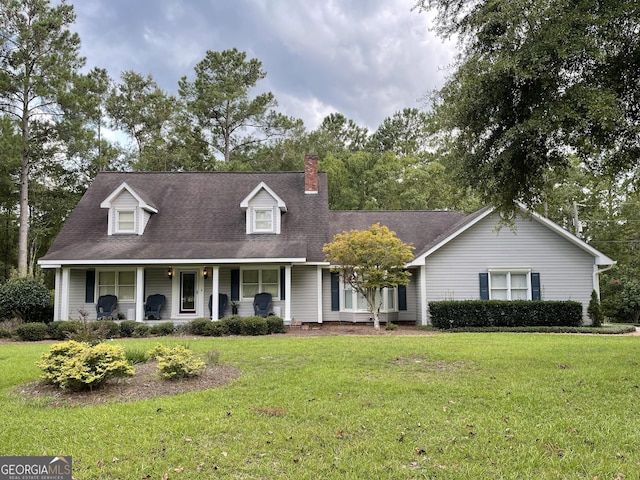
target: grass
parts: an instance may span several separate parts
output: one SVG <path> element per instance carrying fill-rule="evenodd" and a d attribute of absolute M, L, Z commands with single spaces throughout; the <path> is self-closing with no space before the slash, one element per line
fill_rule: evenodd
<path fill-rule="evenodd" d="M 45 407 L 42 400 L 20 398 L 11 392 L 15 386 L 39 377 L 35 363 L 48 344 L 5 344 L 0 346 L 0 411 L 4 413 L 0 433 L 0 455 L 73 455 L 74 476 L 79 479 L 267 479 L 278 478 L 305 479 L 521 479 L 627 479 L 640 477 L 640 452 L 637 448 L 640 417 L 634 412 L 640 391 L 640 339 L 636 337 L 496 333 L 476 334 L 459 333 L 428 336 L 283 337 L 215 338 L 188 340 L 188 347 L 197 352 L 218 351 L 221 363 L 236 365 L 244 373 L 237 381 L 217 389 L 130 403 L 113 403 L 90 407 Z M 152 348 L 159 340 L 122 340 L 127 348 Z M 184 339 L 161 339 L 164 345 L 186 344 Z"/>

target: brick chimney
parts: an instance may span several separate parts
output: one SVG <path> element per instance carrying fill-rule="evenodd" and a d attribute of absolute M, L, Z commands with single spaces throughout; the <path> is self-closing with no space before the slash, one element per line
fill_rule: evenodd
<path fill-rule="evenodd" d="M 318 159 L 317 155 L 305 155 L 304 159 L 305 175 L 305 194 L 318 194 Z"/>

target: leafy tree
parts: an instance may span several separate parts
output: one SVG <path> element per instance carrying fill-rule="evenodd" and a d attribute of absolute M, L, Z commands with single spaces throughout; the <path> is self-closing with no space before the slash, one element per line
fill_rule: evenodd
<path fill-rule="evenodd" d="M 482 196 L 483 200 L 498 207 L 506 213 L 513 210 L 518 201 L 531 205 L 539 201 L 549 169 L 561 171 L 568 165 L 568 152 L 573 152 L 590 167 L 622 172 L 638 165 L 640 121 L 640 45 L 637 38 L 640 25 L 640 3 L 626 1 L 594 2 L 590 0 L 559 0 L 551 2 L 540 0 L 418 0 L 417 7 L 422 10 L 436 9 L 439 32 L 444 36 L 458 36 L 462 50 L 455 69 L 445 85 L 434 97 L 434 108 L 442 132 L 449 136 L 448 153 L 463 164 L 461 172 Z"/>
<path fill-rule="evenodd" d="M 136 153 L 133 162 L 134 169 L 141 171 L 164 171 L 176 169 L 167 153 L 168 145 L 166 138 L 173 127 L 177 110 L 176 99 L 163 91 L 153 79 L 151 75 L 144 76 L 133 71 L 126 71 L 121 74 L 121 80 L 115 87 L 106 101 L 106 110 L 112 119 L 114 127 L 124 130 L 134 140 Z"/>
<path fill-rule="evenodd" d="M 367 141 L 367 149 L 383 152 L 391 151 L 400 156 L 418 156 L 426 151 L 427 147 L 426 141 L 428 138 L 428 115 L 416 108 L 406 108 L 401 111 L 394 113 L 393 116 L 385 118 L 383 122 Z"/>
<path fill-rule="evenodd" d="M 192 124 L 215 152 L 222 155 L 225 162 L 229 162 L 232 154 L 239 153 L 268 140 L 279 137 L 292 126 L 290 119 L 272 110 L 278 105 L 271 91 L 250 98 L 250 90 L 267 75 L 262 69 L 262 63 L 257 59 L 247 59 L 247 54 L 234 48 L 220 52 L 207 51 L 204 58 L 195 67 L 195 78 L 190 82 L 185 75 L 179 82 L 179 93 Z"/>
<path fill-rule="evenodd" d="M 21 138 L 17 133 L 11 120 L 5 116 L 0 116 L 0 166 L 0 282 L 8 279 L 11 271 L 17 263 L 17 251 L 15 247 L 17 243 L 18 219 L 16 215 L 19 199 L 18 181 L 21 161 Z"/>
<path fill-rule="evenodd" d="M 11 315 L 16 316 L 23 321 L 28 321 L 34 317 L 38 316 L 40 312 L 48 307 L 51 301 L 50 294 L 45 285 L 40 281 L 34 278 L 26 277 L 16 277 L 8 281 L 0 286 L 0 315 L 4 316 Z"/>
<path fill-rule="evenodd" d="M 21 275 L 26 275 L 28 270 L 29 200 L 29 185 L 33 160 L 34 141 L 33 130 L 36 123 L 55 121 L 60 114 L 60 93 L 69 89 L 75 72 L 83 65 L 84 59 L 79 56 L 80 40 L 78 35 L 70 33 L 68 26 L 75 21 L 73 7 L 62 1 L 56 7 L 51 7 L 48 0 L 5 0 L 0 6 L 0 110 L 13 120 L 21 138 L 20 199 L 19 204 L 20 216 L 18 242 L 18 268 Z"/>
<path fill-rule="evenodd" d="M 336 234 L 331 242 L 324 245 L 323 250 L 328 261 L 335 265 L 334 270 L 338 272 L 345 283 L 349 284 L 353 290 L 362 295 L 366 299 L 368 308 L 374 317 L 374 328 L 380 329 L 379 313 L 382 303 L 382 292 L 385 287 L 394 287 L 408 284 L 410 273 L 405 269 L 406 263 L 413 259 L 413 247 L 404 243 L 387 227 L 378 223 L 365 230 L 353 230 Z"/>

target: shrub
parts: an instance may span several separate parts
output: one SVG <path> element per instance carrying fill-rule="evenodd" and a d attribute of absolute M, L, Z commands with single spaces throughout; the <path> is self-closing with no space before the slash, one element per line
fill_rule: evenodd
<path fill-rule="evenodd" d="M 110 378 L 117 377 L 132 376 L 135 371 L 126 358 L 124 350 L 121 346 L 102 343 L 94 346 L 84 343 L 73 341 L 68 341 L 52 345 L 48 353 L 43 354 L 42 360 L 36 365 L 44 371 L 43 378 L 47 381 L 65 390 L 78 391 L 96 388 L 100 386 Z"/>
<path fill-rule="evenodd" d="M 197 376 L 205 366 L 204 361 L 196 356 L 191 350 L 181 345 L 170 348 L 160 345 L 158 345 L 149 352 L 149 356 L 158 360 L 158 372 L 160 376 L 166 379 L 176 379 Z"/>
<path fill-rule="evenodd" d="M 243 318 L 238 315 L 231 315 L 233 316 L 226 317 L 220 320 L 222 322 L 227 326 L 228 331 L 230 335 L 242 335 L 242 326 Z"/>
<path fill-rule="evenodd" d="M 26 322 L 33 320 L 40 320 L 44 316 L 42 312 L 50 308 L 51 300 L 50 292 L 43 283 L 33 278 L 27 277 L 13 278 L 0 286 L 0 310 L 2 316 L 16 316 Z M 52 316 L 47 319 L 51 321 Z"/>
<path fill-rule="evenodd" d="M 55 321 L 48 324 L 49 334 L 50 337 L 55 340 L 65 340 L 69 339 L 71 335 L 77 333 L 81 328 L 81 322 L 77 321 Z"/>
<path fill-rule="evenodd" d="M 173 322 L 164 322 L 151 326 L 150 331 L 151 334 L 156 335 L 165 336 L 170 335 L 174 333 L 175 329 Z"/>
<path fill-rule="evenodd" d="M 94 322 L 90 323 L 90 328 L 99 338 L 103 339 L 107 339 L 116 338 L 120 336 L 120 325 L 116 322 L 112 320 L 101 320 Z"/>
<path fill-rule="evenodd" d="M 219 321 L 217 322 L 209 321 L 205 326 L 202 335 L 209 336 L 219 337 L 229 335 L 228 325 L 224 322 Z"/>
<path fill-rule="evenodd" d="M 48 337 L 49 331 L 47 326 L 45 323 L 35 322 L 30 323 L 25 323 L 17 327 L 16 332 L 19 338 L 24 341 L 38 341 L 46 339 Z"/>
<path fill-rule="evenodd" d="M 390 322 L 387 322 L 386 327 L 385 329 L 388 331 L 394 331 L 398 329 L 398 325 L 394 324 Z"/>
<path fill-rule="evenodd" d="M 187 332 L 194 335 L 207 335 L 204 333 L 208 324 L 212 323 L 210 319 L 206 318 L 199 318 L 193 320 L 187 324 Z"/>
<path fill-rule="evenodd" d="M 582 322 L 582 304 L 572 301 L 501 301 L 469 300 L 471 301 L 440 301 L 430 302 L 429 306 L 432 323 L 435 327 L 445 329 L 475 327 L 509 327 L 532 326 L 580 326 Z"/>
<path fill-rule="evenodd" d="M 268 335 L 268 326 L 266 318 L 259 316 L 244 317 L 241 322 L 241 335 L 249 336 Z"/>
<path fill-rule="evenodd" d="M 282 333 L 286 333 L 286 329 L 284 324 L 284 320 L 278 316 L 269 316 L 266 318 L 268 330 L 268 334 Z"/>
<path fill-rule="evenodd" d="M 593 289 L 587 311 L 589 317 L 591 321 L 591 326 L 596 327 L 602 326 L 603 321 L 604 317 L 598 296 L 597 292 Z"/>
<path fill-rule="evenodd" d="M 120 336 L 123 337 L 132 337 L 134 333 L 135 329 L 138 324 L 139 323 L 133 320 L 124 320 L 126 321 L 121 321 L 119 325 L 120 332 Z"/>
<path fill-rule="evenodd" d="M 150 331 L 150 327 L 148 325 L 140 323 L 138 323 L 135 327 L 133 332 L 133 336 L 136 337 L 140 338 L 149 336 Z"/>

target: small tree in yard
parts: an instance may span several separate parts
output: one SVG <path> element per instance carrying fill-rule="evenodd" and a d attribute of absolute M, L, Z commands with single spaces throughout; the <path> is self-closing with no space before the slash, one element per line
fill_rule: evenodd
<path fill-rule="evenodd" d="M 323 250 L 325 254 L 326 260 L 334 264 L 333 270 L 338 272 L 345 283 L 366 299 L 369 312 L 373 314 L 374 322 L 374 328 L 380 329 L 379 313 L 382 303 L 382 290 L 386 287 L 394 287 L 408 284 L 410 274 L 405 268 L 406 263 L 413 259 L 413 247 L 404 243 L 387 227 L 376 223 L 366 230 L 353 230 L 336 234 L 331 242 L 324 245 Z"/>
<path fill-rule="evenodd" d="M 592 323 L 592 327 L 601 327 L 604 317 L 599 299 L 597 292 L 593 289 L 587 311 L 589 317 Z"/>

